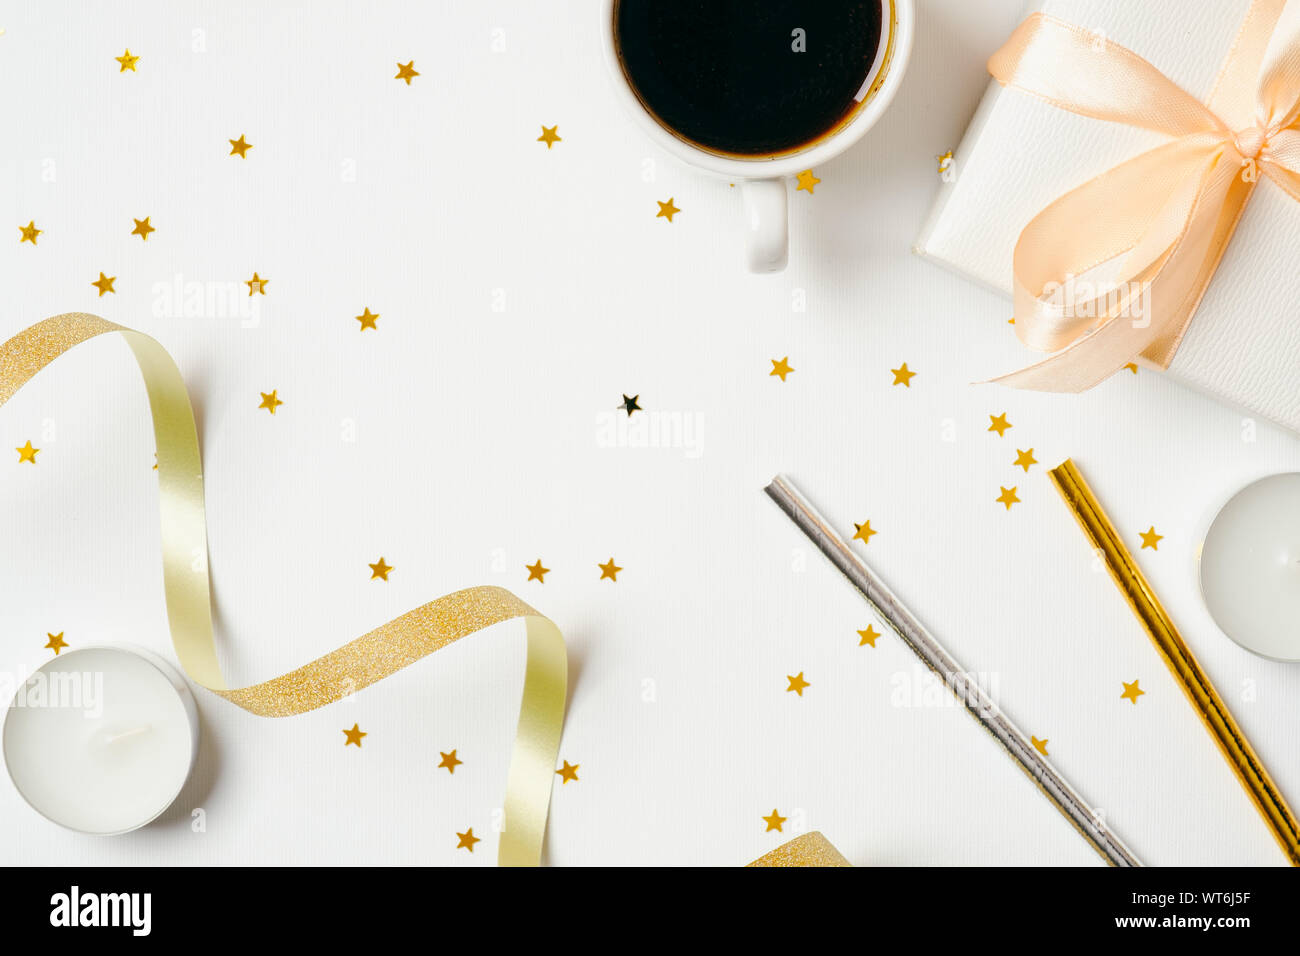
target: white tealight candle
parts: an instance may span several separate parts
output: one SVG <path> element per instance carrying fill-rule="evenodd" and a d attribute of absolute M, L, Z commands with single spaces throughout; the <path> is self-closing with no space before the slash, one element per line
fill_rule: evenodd
<path fill-rule="evenodd" d="M 1213 519 L 1202 544 L 1200 554 L 1200 580 L 1203 597 L 1214 620 L 1229 638 L 1251 652 L 1280 661 L 1300 661 L 1300 473 L 1277 474 L 1255 482 L 1235 494 Z"/>
<path fill-rule="evenodd" d="M 186 683 L 163 659 L 145 649 L 101 646 L 66 651 L 45 664 L 19 687 L 9 707 L 3 729 L 3 751 L 8 772 L 19 793 L 37 811 L 55 823 L 85 833 L 114 834 L 132 830 L 151 822 L 174 801 L 189 775 L 197 750 L 198 728 L 196 705 Z"/>

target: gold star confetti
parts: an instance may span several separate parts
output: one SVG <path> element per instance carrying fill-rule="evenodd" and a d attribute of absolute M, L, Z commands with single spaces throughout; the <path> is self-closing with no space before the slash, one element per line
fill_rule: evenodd
<path fill-rule="evenodd" d="M 465 833 L 456 832 L 459 839 L 456 849 L 464 848 L 473 853 L 474 844 L 480 842 L 480 838 L 474 837 L 472 827 L 469 827 Z"/>
<path fill-rule="evenodd" d="M 609 579 L 617 582 L 616 575 L 623 569 L 615 564 L 612 556 L 606 564 L 597 564 L 601 571 L 601 575 L 600 580 Z"/>
<path fill-rule="evenodd" d="M 1121 699 L 1129 699 L 1135 706 L 1138 696 L 1144 695 L 1145 691 L 1141 690 L 1139 686 L 1139 680 L 1135 679 L 1132 683 L 1121 681 L 1124 687 L 1124 691 L 1121 695 Z"/>
<path fill-rule="evenodd" d="M 910 388 L 910 381 L 917 373 L 909 370 L 906 361 L 898 368 L 890 370 L 894 376 L 893 385 L 903 385 Z"/>
<path fill-rule="evenodd" d="M 381 556 L 377 563 L 367 565 L 372 569 L 372 575 L 371 580 L 378 578 L 387 581 L 389 572 L 394 569 L 393 566 L 387 565 L 384 558 Z"/>
<path fill-rule="evenodd" d="M 533 565 L 525 565 L 529 572 L 528 581 L 536 580 L 540 582 L 544 583 L 544 575 L 551 570 L 544 567 L 540 559 Z"/>
<path fill-rule="evenodd" d="M 132 55 L 129 49 L 125 49 L 124 56 L 114 58 L 120 65 L 119 73 L 129 71 L 136 72 L 136 63 L 140 57 L 137 55 Z"/>
<path fill-rule="evenodd" d="M 99 279 L 90 283 L 99 290 L 99 296 L 101 297 L 105 294 L 110 292 L 115 293 L 114 284 L 116 277 L 108 277 L 101 271 L 99 274 Z"/>
<path fill-rule="evenodd" d="M 19 463 L 26 462 L 36 464 L 35 456 L 41 449 L 33 447 L 29 439 L 24 446 L 15 449 L 19 454 Z"/>
<path fill-rule="evenodd" d="M 143 241 L 147 241 L 148 237 L 151 232 L 156 231 L 156 229 L 150 225 L 150 219 L 152 218 L 147 216 L 142 220 L 132 218 L 135 226 L 130 235 L 140 235 Z"/>
<path fill-rule="evenodd" d="M 269 284 L 269 280 L 261 278 L 256 270 L 251 280 L 245 280 L 245 284 L 249 286 L 249 298 L 256 294 L 265 295 L 265 285 Z"/>
<path fill-rule="evenodd" d="M 1013 486 L 1009 489 L 1005 487 L 1000 486 L 1001 494 L 995 500 L 999 503 L 1003 503 L 1009 512 L 1013 504 L 1021 502 L 1016 494 L 1017 486 Z"/>
<path fill-rule="evenodd" d="M 377 321 L 381 316 L 375 313 L 371 313 L 367 306 L 365 307 L 362 315 L 354 317 L 360 322 L 360 330 L 363 331 L 369 329 L 377 330 Z"/>
<path fill-rule="evenodd" d="M 794 692 L 801 697 L 804 689 L 810 686 L 810 683 L 804 680 L 803 671 L 794 676 L 786 675 L 790 685 L 787 688 L 787 692 Z"/>
<path fill-rule="evenodd" d="M 239 155 L 241 158 L 246 159 L 246 154 L 249 149 L 253 148 L 252 144 L 246 142 L 243 133 L 238 140 L 228 140 L 231 146 L 231 150 L 229 155 Z"/>
<path fill-rule="evenodd" d="M 800 172 L 797 176 L 797 184 L 796 191 L 806 191 L 813 195 L 814 187 L 822 181 L 814 175 L 813 171 L 810 169 Z"/>
<path fill-rule="evenodd" d="M 1012 466 L 1020 466 L 1027 473 L 1030 466 L 1037 463 L 1036 459 L 1033 456 L 1033 448 L 1025 450 L 1017 449 L 1017 457 Z"/>
<path fill-rule="evenodd" d="M 954 157 L 952 150 L 948 150 L 944 153 L 936 157 L 938 164 L 938 170 L 941 174 L 946 171 L 953 161 Z"/>
<path fill-rule="evenodd" d="M 412 79 L 420 75 L 414 68 L 414 62 L 413 60 L 404 65 L 398 60 L 397 65 L 399 72 L 394 78 L 405 81 L 406 85 L 410 86 Z"/>
<path fill-rule="evenodd" d="M 1154 526 L 1150 526 L 1148 532 L 1139 532 L 1142 542 L 1141 549 L 1150 548 L 1154 550 L 1158 550 L 1158 543 L 1164 536 L 1155 532 Z"/>
<path fill-rule="evenodd" d="M 1124 367 L 1129 370 L 1135 375 L 1138 374 L 1138 367 L 1136 363 L 1130 362 L 1125 365 Z"/>
<path fill-rule="evenodd" d="M 260 393 L 262 400 L 257 409 L 265 408 L 274 416 L 277 407 L 284 404 L 277 396 L 277 390 L 274 390 L 270 393 Z"/>
<path fill-rule="evenodd" d="M 562 141 L 561 137 L 558 134 L 558 125 L 547 128 L 542 124 L 542 134 L 536 141 L 545 143 L 548 149 L 552 147 L 554 143 Z"/>
<path fill-rule="evenodd" d="M 855 533 L 852 537 L 855 539 L 860 540 L 865 544 L 869 542 L 870 537 L 878 533 L 870 528 L 870 521 L 868 520 L 861 524 L 854 523 Z"/>
<path fill-rule="evenodd" d="M 866 629 L 857 631 L 860 637 L 860 641 L 859 646 L 868 645 L 875 648 L 875 642 L 881 635 L 875 631 L 873 626 L 869 624 Z"/>
<path fill-rule="evenodd" d="M 996 416 L 989 415 L 991 424 L 987 430 L 997 432 L 1000 438 L 1008 428 L 1014 427 L 1007 421 L 1006 412 Z"/>
<path fill-rule="evenodd" d="M 674 215 L 682 211 L 674 206 L 674 197 L 671 197 L 667 202 L 662 202 L 656 201 L 659 208 L 655 218 L 664 217 L 671 223 Z"/>
<path fill-rule="evenodd" d="M 448 769 L 450 774 L 454 774 L 455 766 L 465 763 L 457 758 L 457 750 L 453 749 L 450 753 L 440 751 L 441 761 L 436 768 L 444 768 Z"/>
<path fill-rule="evenodd" d="M 575 782 L 579 780 L 577 773 L 580 766 L 576 764 L 572 765 L 566 761 L 562 761 L 563 767 L 555 772 L 563 778 L 563 785 L 571 781 Z"/>
<path fill-rule="evenodd" d="M 788 364 L 788 355 L 779 360 L 770 360 L 773 369 L 769 372 L 769 377 L 774 376 L 778 376 L 783 383 L 786 379 L 786 376 L 795 370 Z"/>
<path fill-rule="evenodd" d="M 61 632 L 56 635 L 47 632 L 48 642 L 44 647 L 53 650 L 57 656 L 62 649 L 69 645 L 63 640 L 64 632 Z"/>
<path fill-rule="evenodd" d="M 788 818 L 781 816 L 776 808 L 774 808 L 771 815 L 761 817 L 766 823 L 765 833 L 774 830 L 782 832 L 782 825 Z"/>
<path fill-rule="evenodd" d="M 342 730 L 346 737 L 345 746 L 355 744 L 359 749 L 362 745 L 361 739 L 368 734 L 359 730 L 359 725 L 354 722 L 354 727 L 350 730 Z"/>
<path fill-rule="evenodd" d="M 1040 739 L 1031 735 L 1031 744 L 1044 756 L 1049 756 L 1047 747 L 1048 739 Z"/>
<path fill-rule="evenodd" d="M 37 237 L 44 231 L 37 228 L 34 223 L 34 220 L 30 220 L 28 225 L 19 227 L 21 232 L 20 243 L 25 242 L 29 242 L 34 245 L 37 245 Z"/>
<path fill-rule="evenodd" d="M 629 418 L 636 410 L 644 410 L 638 405 L 639 394 L 630 398 L 625 394 L 621 393 L 623 398 L 622 406 Z"/>

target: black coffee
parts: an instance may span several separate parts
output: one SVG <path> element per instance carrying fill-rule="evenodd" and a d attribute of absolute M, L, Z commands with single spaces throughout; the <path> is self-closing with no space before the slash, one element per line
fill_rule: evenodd
<path fill-rule="evenodd" d="M 615 35 L 624 72 L 643 104 L 664 125 L 692 142 L 715 151 L 747 155 L 764 155 L 791 151 L 838 127 L 859 106 L 857 99 L 877 55 L 882 29 L 881 0 L 619 0 L 615 8 Z"/>

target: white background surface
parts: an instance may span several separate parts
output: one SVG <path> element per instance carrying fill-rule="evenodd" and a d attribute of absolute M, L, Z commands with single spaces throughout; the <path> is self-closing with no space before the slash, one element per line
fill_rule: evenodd
<path fill-rule="evenodd" d="M 1020 19 L 1019 2 L 923 0 L 910 74 L 894 106 L 864 142 L 822 169 L 816 195 L 792 195 L 792 264 L 777 278 L 741 273 L 739 194 L 660 155 L 619 112 L 605 79 L 591 3 L 298 4 L 26 4 L 8 8 L 0 56 L 8 113 L 0 209 L 4 336 L 53 313 L 85 309 L 156 335 L 179 361 L 198 411 L 205 457 L 216 612 L 228 677 L 241 684 L 280 674 L 435 596 L 479 582 L 506 585 L 556 620 L 569 638 L 573 681 L 561 758 L 580 765 L 581 780 L 555 789 L 547 857 L 554 864 L 741 864 L 803 827 L 819 828 L 856 864 L 1098 864 L 1090 849 L 978 727 L 933 689 L 896 638 L 856 646 L 872 614 L 760 492 L 775 471 L 788 471 L 841 528 L 871 519 L 867 557 L 970 670 L 984 672 L 1002 704 L 1147 863 L 1282 863 L 1281 853 L 1053 491 L 1042 468 L 1074 455 L 1134 548 L 1149 524 L 1166 537 L 1141 563 L 1285 792 L 1300 801 L 1300 668 L 1254 659 L 1219 634 L 1196 595 L 1194 553 L 1199 527 L 1236 488 L 1263 474 L 1300 468 L 1300 440 L 1143 372 L 1074 398 L 968 384 L 1024 362 L 1003 302 L 909 253 L 938 184 L 934 157 L 955 145 L 985 85 L 984 62 Z M 201 692 L 201 763 L 181 800 L 157 824 L 129 836 L 97 840 L 59 831 L 0 786 L 4 863 L 490 863 L 522 671 L 521 632 L 507 625 L 446 650 L 346 702 L 288 721 L 258 719 Z M 63 631 L 70 644 L 128 640 L 166 651 L 151 440 L 143 391 L 125 345 L 109 339 L 78 348 L 0 409 L 0 448 L 40 446 L 37 467 L 0 458 L 0 667 L 20 675 L 44 659 L 45 633 Z M 625 392 L 698 428 L 698 456 L 688 448 L 609 447 L 600 429 Z M 242 283 L 256 270 L 270 282 L 255 325 L 220 310 L 198 317 L 166 314 L 157 283 Z M 472 856 L 454 845 L 466 825 L 488 838 Z M 1014 426 L 1003 439 L 987 431 L 988 415 L 1005 412 Z M 15 240 L 29 218 L 44 230 L 36 249 Z M 1026 477 L 1011 461 L 1030 445 L 1040 463 Z M 118 276 L 116 295 L 95 297 L 98 271 Z M 369 734 L 358 752 L 339 733 L 355 721 Z M 919 373 L 908 390 L 890 383 L 900 361 Z M 785 834 L 763 832 L 773 806 L 790 819 Z M 386 585 L 368 578 L 381 553 L 395 569 Z M 363 306 L 381 314 L 378 333 L 357 331 Z M 273 418 L 256 405 L 272 387 L 285 403 Z M 784 384 L 766 373 L 785 354 L 796 371 Z M 464 759 L 454 776 L 436 769 L 440 749 Z M 421 75 L 409 88 L 392 77 L 412 57 Z M 1008 512 L 993 499 L 1013 484 L 1024 502 Z M 254 146 L 245 162 L 226 154 L 241 132 Z M 143 244 L 129 230 L 145 214 L 158 230 Z M 625 569 L 612 584 L 595 567 L 612 555 Z M 1147 693 L 1135 707 L 1118 694 L 1135 677 Z M 653 214 L 670 195 L 682 212 L 671 224 Z M 540 557 L 552 572 L 540 586 L 523 569 Z M 535 141 L 544 122 L 564 138 L 552 150 Z M 812 683 L 801 699 L 784 688 L 798 671 Z M 135 73 L 117 73 L 126 46 L 141 57 Z M 206 832 L 191 832 L 192 809 L 205 810 Z"/>

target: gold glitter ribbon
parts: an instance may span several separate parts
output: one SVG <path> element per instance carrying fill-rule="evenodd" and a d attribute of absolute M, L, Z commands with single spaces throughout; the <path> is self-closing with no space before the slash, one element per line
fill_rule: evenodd
<path fill-rule="evenodd" d="M 1069 458 L 1048 474 L 1096 550 L 1104 557 L 1109 572 L 1183 690 L 1256 807 L 1263 816 L 1292 865 L 1300 865 L 1300 826 L 1280 791 L 1152 589 L 1076 465 Z"/>
<path fill-rule="evenodd" d="M 181 374 L 166 350 L 154 338 L 90 314 L 69 312 L 33 325 L 0 346 L 0 406 L 34 375 L 69 349 L 89 339 L 111 332 L 120 333 L 135 354 L 149 397 L 157 449 L 164 588 L 172 642 L 183 669 L 197 683 L 255 715 L 274 717 L 295 715 L 327 705 L 380 680 L 455 641 L 501 621 L 522 617 L 526 625 L 526 666 L 518 726 L 509 768 L 498 860 L 501 865 L 539 865 L 563 721 L 567 681 L 567 662 L 563 637 L 555 625 L 509 591 L 492 585 L 465 589 L 430 602 L 285 675 L 249 687 L 229 689 L 218 664 L 213 637 L 202 469 L 193 413 Z"/>
<path fill-rule="evenodd" d="M 748 867 L 852 867 L 851 863 L 818 831 L 812 831 L 791 840 L 747 865 Z"/>

